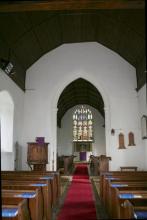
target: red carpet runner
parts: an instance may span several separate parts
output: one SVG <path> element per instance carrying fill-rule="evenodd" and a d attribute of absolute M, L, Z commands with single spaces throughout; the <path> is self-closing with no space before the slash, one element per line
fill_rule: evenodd
<path fill-rule="evenodd" d="M 92 187 L 89 179 L 87 165 L 85 164 L 81 164 L 83 165 L 77 165 L 76 168 L 73 178 L 73 179 L 66 197 L 63 207 L 62 207 L 58 217 L 57 220 L 96 220 L 96 213 L 94 201 L 92 193 Z"/>

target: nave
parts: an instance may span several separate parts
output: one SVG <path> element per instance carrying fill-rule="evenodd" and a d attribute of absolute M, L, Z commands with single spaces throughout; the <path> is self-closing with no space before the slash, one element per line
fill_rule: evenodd
<path fill-rule="evenodd" d="M 2 176 L 2 219 L 7 220 L 7 219 L 12 220 L 16 219 L 19 220 L 63 220 L 84 219 L 88 220 L 107 219 L 147 219 L 147 171 L 114 171 L 102 172 L 100 176 L 91 176 L 91 172 L 89 164 L 85 163 L 75 163 L 73 167 L 72 171 L 69 175 L 65 175 L 59 172 L 45 171 L 2 171 L 1 178 Z"/>
<path fill-rule="evenodd" d="M 1 28 L 0 41 L 0 135 L 2 191 L 2 214 L 4 220 L 60 220 L 73 218 L 69 215 L 83 214 L 87 216 L 76 216 L 76 218 L 105 219 L 119 219 L 146 218 L 147 201 L 146 197 L 147 159 L 147 148 L 146 61 L 145 47 L 146 43 L 145 26 L 145 0 L 112 0 L 98 1 L 83 0 L 25 1 L 0 1 L 0 24 Z M 86 170 L 86 178 L 77 178 L 76 167 L 78 171 Z M 87 161 L 88 175 L 85 166 L 79 169 L 77 166 L 79 162 Z M 124 171 L 123 168 L 129 168 L 129 172 Z M 80 195 L 84 188 L 84 193 Z"/>
<path fill-rule="evenodd" d="M 3 207 L 2 211 L 3 219 L 7 219 L 9 214 L 9 219 L 25 219 L 52 220 L 79 219 L 83 218 L 89 220 L 96 220 L 98 215 L 95 202 L 97 192 L 95 192 L 95 196 L 93 190 L 94 188 L 91 183 L 91 178 L 89 178 L 89 167 L 87 163 L 79 163 L 72 167 L 72 169 L 69 175 L 60 174 L 57 172 L 52 172 L 26 171 L 2 171 L 2 203 Z M 101 219 L 104 219 L 106 213 L 101 213 Z M 100 202 L 97 206 L 102 209 Z M 23 202 L 21 201 L 28 200 L 23 204 L 19 204 Z M 18 210 L 17 209 L 18 203 L 20 206 Z M 50 195 L 45 194 L 50 192 Z M 99 179 L 96 176 L 95 179 Z M 19 218 L 18 216 L 22 216 Z"/>

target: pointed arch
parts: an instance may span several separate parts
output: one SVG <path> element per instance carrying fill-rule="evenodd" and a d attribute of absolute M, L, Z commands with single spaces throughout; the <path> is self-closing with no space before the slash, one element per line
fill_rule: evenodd
<path fill-rule="evenodd" d="M 88 81 L 82 78 L 77 78 L 79 79 L 75 80 L 68 85 L 66 87 L 61 94 L 58 101 L 58 109 L 57 118 L 58 126 L 61 127 L 61 120 L 67 110 L 78 104 L 82 104 L 83 105 L 87 104 L 93 107 L 99 111 L 103 118 L 104 116 L 105 118 L 104 109 L 104 104 L 103 99 L 101 95 L 95 86 Z"/>
<path fill-rule="evenodd" d="M 111 129 L 110 120 L 110 103 L 108 93 L 101 82 L 99 81 L 101 80 L 96 80 L 94 76 L 92 74 L 88 74 L 85 72 L 79 71 L 81 72 L 74 72 L 72 73 L 61 81 L 57 83 L 55 87 L 53 92 L 54 96 L 52 97 L 51 104 L 51 112 L 52 118 L 51 116 L 52 132 L 52 148 L 50 151 L 50 160 L 54 160 L 56 163 L 57 147 L 57 113 L 58 109 L 57 107 L 59 98 L 64 89 L 72 82 L 77 79 L 81 78 L 88 81 L 97 88 L 97 89 L 100 93 L 103 99 L 104 104 L 105 120 L 105 129 L 106 149 L 106 154 L 110 155 L 110 127 Z M 55 169 L 56 169 L 56 164 L 54 165 Z M 54 154 L 54 159 L 53 157 Z"/>

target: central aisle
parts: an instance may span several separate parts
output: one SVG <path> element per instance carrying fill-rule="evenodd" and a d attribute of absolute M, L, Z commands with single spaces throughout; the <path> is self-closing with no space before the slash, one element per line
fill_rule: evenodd
<path fill-rule="evenodd" d="M 96 212 L 93 195 L 92 192 L 92 188 L 90 180 L 89 181 L 88 169 L 86 164 L 78 164 L 80 165 L 76 165 L 76 168 L 73 177 L 72 182 L 69 188 L 63 207 L 62 207 L 58 217 L 57 220 L 83 220 L 81 219 L 88 220 L 96 220 Z"/>

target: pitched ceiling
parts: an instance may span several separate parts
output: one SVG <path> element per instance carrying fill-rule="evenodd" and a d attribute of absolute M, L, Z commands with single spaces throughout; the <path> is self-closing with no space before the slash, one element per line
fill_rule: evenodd
<path fill-rule="evenodd" d="M 145 47 L 145 12 L 144 7 L 145 1 L 141 0 L 137 1 L 133 0 L 116 0 L 107 0 L 103 1 L 97 0 L 57 0 L 53 1 L 19 1 L 7 2 L 5 1 L 0 3 L 0 58 L 6 59 L 10 59 L 14 66 L 15 70 L 15 74 L 10 76 L 16 83 L 19 87 L 25 90 L 25 80 L 26 70 L 42 56 L 48 52 L 64 43 L 85 42 L 90 42 L 95 41 L 107 47 L 116 52 L 136 68 L 137 85 L 137 89 L 141 88 L 146 81 L 145 68 L 146 70 Z M 78 99 L 76 94 L 77 92 L 75 82 L 71 86 L 72 93 L 73 97 L 70 105 L 77 104 L 76 100 Z M 68 107 L 62 107 L 62 113 L 57 113 L 60 115 L 64 115 L 65 111 Z M 95 95 L 91 96 L 92 100 L 91 101 L 97 105 Z M 84 91 L 80 90 L 82 95 L 81 101 L 85 98 Z M 65 96 L 70 97 L 66 92 Z M 86 87 L 88 89 L 88 83 Z"/>
<path fill-rule="evenodd" d="M 69 109 L 76 105 L 81 104 L 87 104 L 93 107 L 99 111 L 104 118 L 104 103 L 101 95 L 99 92 L 92 84 L 85 80 L 81 78 L 79 78 L 71 83 L 65 88 L 60 96 L 57 107 L 58 107 L 57 117 L 57 121 L 60 128 L 61 126 L 61 120 L 64 115 L 68 109 Z"/>

